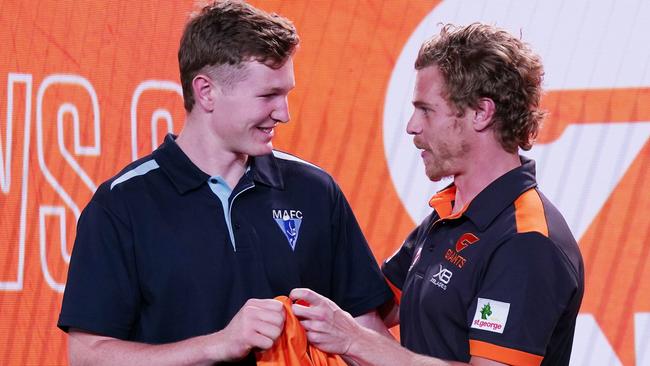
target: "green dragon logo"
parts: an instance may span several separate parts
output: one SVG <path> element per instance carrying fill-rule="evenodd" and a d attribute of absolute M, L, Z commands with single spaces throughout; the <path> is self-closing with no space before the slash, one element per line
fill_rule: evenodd
<path fill-rule="evenodd" d="M 489 303 L 488 303 L 484 305 L 480 312 L 481 314 L 481 319 L 487 320 L 488 316 L 492 315 L 492 313 L 491 308 Z"/>

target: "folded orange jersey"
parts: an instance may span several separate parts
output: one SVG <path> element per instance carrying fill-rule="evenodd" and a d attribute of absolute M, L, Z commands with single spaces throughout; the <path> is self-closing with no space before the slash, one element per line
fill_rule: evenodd
<path fill-rule="evenodd" d="M 256 353 L 257 365 L 268 366 L 278 366 L 282 365 L 297 366 L 345 366 L 346 364 L 340 356 L 326 353 L 309 344 L 307 338 L 306 333 L 293 313 L 291 307 L 291 300 L 285 296 L 279 296 L 275 298 L 283 303 L 286 313 L 286 318 L 284 328 L 282 333 L 271 349 Z"/>

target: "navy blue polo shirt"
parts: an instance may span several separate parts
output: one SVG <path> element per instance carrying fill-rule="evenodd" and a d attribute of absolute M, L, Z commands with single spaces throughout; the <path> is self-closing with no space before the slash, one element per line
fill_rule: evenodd
<path fill-rule="evenodd" d="M 536 188 L 534 161 L 522 158 L 522 165 L 497 179 L 476 196 L 463 212 L 451 215 L 455 191 L 453 184 L 432 198 L 430 204 L 435 210 L 408 237 L 399 251 L 384 263 L 383 272 L 392 284 L 401 289 L 400 320 L 401 342 L 415 352 L 443 359 L 467 362 L 474 355 L 513 365 L 568 365 L 576 320 L 584 290 L 584 272 L 582 259 L 578 246 L 561 214 Z"/>
<path fill-rule="evenodd" d="M 65 330 L 71 327 L 114 338 L 156 344 L 176 341 L 217 331 L 225 327 L 247 299 L 286 295 L 295 287 L 310 288 L 330 298 L 355 317 L 373 310 L 392 296 L 344 195 L 331 177 L 321 169 L 287 154 L 278 152 L 250 159 L 249 168 L 224 202 L 219 199 L 224 182 L 208 175 L 194 165 L 169 135 L 161 146 L 150 155 L 134 162 L 99 187 L 79 219 L 58 326 Z"/>

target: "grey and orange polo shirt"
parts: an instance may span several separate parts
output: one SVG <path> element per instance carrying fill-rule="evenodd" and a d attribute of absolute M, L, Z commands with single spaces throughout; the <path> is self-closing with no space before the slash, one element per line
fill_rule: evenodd
<path fill-rule="evenodd" d="M 399 251 L 383 264 L 383 272 L 393 287 L 401 291 L 400 312 L 400 332 L 403 345 L 415 352 L 449 360 L 468 362 L 473 355 L 513 365 L 568 365 L 576 321 L 584 290 L 584 272 L 582 259 L 578 246 L 561 214 L 537 188 L 534 162 L 522 157 L 522 165 L 501 176 L 482 191 L 459 213 L 451 215 L 455 191 L 453 185 L 435 195 L 429 203 L 435 210 L 408 237 Z"/>

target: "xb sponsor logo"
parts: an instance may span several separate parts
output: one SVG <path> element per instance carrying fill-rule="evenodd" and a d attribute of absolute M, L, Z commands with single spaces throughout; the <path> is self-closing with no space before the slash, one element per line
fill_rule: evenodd
<path fill-rule="evenodd" d="M 299 210 L 294 210 L 272 209 L 272 216 L 285 236 L 292 250 L 295 250 L 296 243 L 298 239 L 299 232 L 303 217 L 303 213 Z"/>
<path fill-rule="evenodd" d="M 440 289 L 446 290 L 449 283 L 454 273 L 444 267 L 439 263 L 437 272 L 431 277 L 429 281 L 436 286 L 442 288 Z"/>

